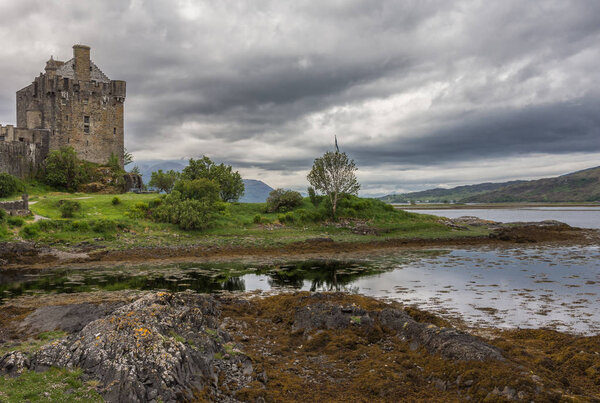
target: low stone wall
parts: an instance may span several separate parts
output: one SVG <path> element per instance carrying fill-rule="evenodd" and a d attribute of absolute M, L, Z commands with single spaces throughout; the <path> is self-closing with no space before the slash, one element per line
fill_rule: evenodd
<path fill-rule="evenodd" d="M 6 211 L 9 215 L 14 216 L 25 216 L 31 213 L 28 207 L 28 195 L 23 195 L 21 200 L 0 202 L 0 208 Z"/>

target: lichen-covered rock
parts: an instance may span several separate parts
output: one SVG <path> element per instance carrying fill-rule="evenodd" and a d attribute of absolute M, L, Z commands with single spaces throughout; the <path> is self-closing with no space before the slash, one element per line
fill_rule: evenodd
<path fill-rule="evenodd" d="M 401 310 L 389 308 L 378 312 L 370 312 L 355 306 L 342 306 L 326 302 L 316 302 L 296 310 L 294 319 L 293 330 L 306 332 L 319 329 L 345 329 L 351 326 L 358 326 L 366 328 L 374 328 L 378 326 L 394 330 L 403 338 L 411 342 L 416 347 L 421 346 L 426 348 L 429 353 L 441 355 L 444 359 L 463 360 L 504 360 L 499 349 L 488 344 L 476 337 L 451 328 L 441 328 L 431 324 L 418 322 L 405 312 Z M 315 294 L 311 298 L 319 298 L 319 294 Z"/>
<path fill-rule="evenodd" d="M 28 368 L 30 364 L 29 360 L 27 356 L 21 352 L 17 351 L 12 351 L 6 353 L 0 357 L 0 374 L 17 375 L 21 374 L 23 370 Z"/>
<path fill-rule="evenodd" d="M 220 401 L 237 401 L 232 397 L 234 392 L 252 381 L 252 361 L 237 349 L 226 332 L 218 329 L 219 303 L 211 297 L 189 293 L 172 294 L 168 293 L 156 293 L 147 295 L 132 303 L 121 307 L 109 315 L 89 323 L 79 332 L 44 347 L 31 358 L 30 368 L 40 371 L 52 366 L 72 368 L 81 367 L 87 376 L 100 381 L 102 395 L 109 401 L 143 402 L 160 400 L 167 402 L 191 399 L 198 393 Z"/>

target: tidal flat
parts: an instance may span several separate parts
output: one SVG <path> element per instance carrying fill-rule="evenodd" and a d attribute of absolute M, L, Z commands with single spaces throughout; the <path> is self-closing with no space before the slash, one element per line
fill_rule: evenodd
<path fill-rule="evenodd" d="M 472 326 L 503 328 L 545 328 L 590 335 L 600 331 L 600 246 L 479 247 L 450 249 L 387 251 L 347 260 L 324 259 L 270 262 L 266 259 L 247 262 L 180 263 L 155 266 L 138 265 L 134 266 L 56 269 L 43 271 L 9 270 L 0 273 L 0 302 L 24 294 L 88 292 L 102 290 L 107 291 L 128 289 L 182 291 L 187 289 L 202 293 L 253 291 L 342 291 L 393 300 L 441 315 L 447 319 L 458 319 Z"/>

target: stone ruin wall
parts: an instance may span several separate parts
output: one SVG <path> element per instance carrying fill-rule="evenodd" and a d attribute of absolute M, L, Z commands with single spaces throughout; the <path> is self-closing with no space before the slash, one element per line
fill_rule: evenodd
<path fill-rule="evenodd" d="M 21 200 L 13 201 L 0 202 L 0 208 L 6 211 L 9 215 L 14 216 L 25 216 L 30 214 L 28 199 L 28 195 L 23 195 Z"/>

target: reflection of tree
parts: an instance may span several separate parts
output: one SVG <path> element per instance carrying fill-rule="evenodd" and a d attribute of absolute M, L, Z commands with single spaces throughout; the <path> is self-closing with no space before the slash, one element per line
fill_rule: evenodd
<path fill-rule="evenodd" d="M 305 280 L 310 281 L 311 285 L 309 290 L 314 291 L 322 290 L 327 291 L 340 291 L 347 290 L 347 286 L 358 278 L 379 271 L 371 268 L 365 268 L 364 270 L 356 271 L 350 270 L 353 266 L 351 262 L 337 261 L 308 261 L 289 265 L 285 268 L 278 267 L 273 270 L 273 268 L 266 268 L 259 274 L 265 274 L 269 276 L 269 283 L 271 287 L 279 287 L 299 289 L 303 286 Z"/>
<path fill-rule="evenodd" d="M 223 283 L 222 284 L 222 289 L 230 291 L 245 291 L 246 287 L 245 286 L 245 281 L 240 277 L 230 277 Z"/>
<path fill-rule="evenodd" d="M 301 289 L 303 287 L 305 275 L 293 269 L 289 271 L 282 271 L 269 274 L 268 284 L 272 287 L 291 288 L 297 289 Z"/>

